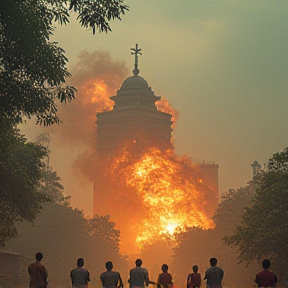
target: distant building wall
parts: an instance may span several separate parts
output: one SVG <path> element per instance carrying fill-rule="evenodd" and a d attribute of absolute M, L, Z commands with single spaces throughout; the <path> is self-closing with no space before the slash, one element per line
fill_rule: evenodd
<path fill-rule="evenodd" d="M 31 260 L 27 258 L 22 255 L 11 250 L 5 249 L 0 249 L 0 287 L 6 288 L 7 287 L 14 287 L 27 286 L 29 281 L 28 271 L 27 269 L 29 264 Z"/>
<path fill-rule="evenodd" d="M 211 211 L 207 211 L 211 218 L 218 207 L 219 198 L 218 179 L 218 175 L 219 165 L 214 163 L 205 163 L 204 161 L 201 163 L 196 163 L 199 168 L 199 173 L 203 184 L 207 186 L 214 193 L 211 195 L 211 199 L 209 199 L 209 210 Z"/>

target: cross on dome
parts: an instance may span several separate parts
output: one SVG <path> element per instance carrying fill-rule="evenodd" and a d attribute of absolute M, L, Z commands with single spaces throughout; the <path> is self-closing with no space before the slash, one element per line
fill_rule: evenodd
<path fill-rule="evenodd" d="M 140 71 L 138 68 L 138 54 L 141 55 L 143 54 L 139 51 L 142 51 L 142 49 L 138 49 L 138 44 L 136 44 L 136 48 L 131 48 L 132 51 L 135 51 L 130 53 L 132 54 L 130 55 L 135 55 L 135 60 L 134 67 L 135 67 L 133 71 L 134 76 L 138 75 Z"/>

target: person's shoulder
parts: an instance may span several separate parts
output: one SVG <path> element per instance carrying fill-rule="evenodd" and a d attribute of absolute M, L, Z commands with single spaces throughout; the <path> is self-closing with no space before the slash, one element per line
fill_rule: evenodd
<path fill-rule="evenodd" d="M 103 272 L 100 274 L 100 279 L 105 278 L 105 277 L 107 273 L 107 271 Z"/>
<path fill-rule="evenodd" d="M 71 270 L 70 273 L 75 273 L 78 269 L 79 268 L 75 268 Z"/>
<path fill-rule="evenodd" d="M 31 263 L 28 267 L 28 270 L 34 269 L 32 268 L 35 266 L 35 262 Z"/>
<path fill-rule="evenodd" d="M 268 269 L 269 273 L 269 274 L 273 275 L 277 276 L 276 275 L 273 271 L 269 270 Z"/>
<path fill-rule="evenodd" d="M 211 269 L 212 271 L 215 266 L 212 266 L 208 268 L 207 267 L 206 272 L 207 272 L 211 271 Z"/>
<path fill-rule="evenodd" d="M 224 270 L 222 268 L 218 267 L 219 268 L 219 272 L 220 270 L 224 275 Z"/>
<path fill-rule="evenodd" d="M 38 263 L 39 267 L 45 268 L 45 265 L 43 263 L 39 262 Z"/>
<path fill-rule="evenodd" d="M 220 270 L 223 271 L 223 269 L 222 268 L 218 266 L 214 266 L 216 270 Z"/>
<path fill-rule="evenodd" d="M 86 269 L 82 268 L 82 270 L 84 273 L 89 274 L 89 271 Z"/>

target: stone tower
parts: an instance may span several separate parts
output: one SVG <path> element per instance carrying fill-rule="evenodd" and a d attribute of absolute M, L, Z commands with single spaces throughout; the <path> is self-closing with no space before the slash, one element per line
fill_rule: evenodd
<path fill-rule="evenodd" d="M 142 150 L 146 147 L 155 146 L 160 149 L 166 149 L 171 148 L 171 134 L 172 130 L 171 126 L 172 122 L 171 119 L 172 115 L 158 110 L 155 103 L 162 98 L 155 95 L 144 78 L 139 76 L 138 61 L 135 61 L 135 68 L 133 72 L 134 75 L 127 78 L 123 83 L 115 96 L 109 97 L 114 103 L 113 110 L 97 114 L 97 150 L 103 152 L 112 153 L 119 148 L 124 145 L 132 143 L 137 149 Z"/>
<path fill-rule="evenodd" d="M 161 150 L 172 148 L 171 139 L 171 134 L 172 130 L 171 126 L 173 122 L 171 121 L 172 115 L 158 110 L 155 103 L 161 99 L 161 96 L 156 96 L 144 78 L 139 76 L 138 61 L 138 55 L 141 51 L 136 43 L 136 49 L 132 49 L 135 53 L 135 61 L 133 75 L 127 78 L 122 84 L 115 96 L 109 97 L 114 103 L 113 110 L 97 113 L 97 145 L 96 149 L 98 156 L 98 171 L 97 172 L 100 176 L 104 169 L 102 169 L 107 163 L 106 159 L 110 156 L 116 155 L 122 147 L 133 150 L 133 156 L 137 157 L 152 146 Z M 103 180 L 105 176 L 101 176 L 94 182 L 93 211 L 94 215 L 107 213 L 106 208 L 110 205 L 109 198 L 111 188 L 108 180 Z"/>
<path fill-rule="evenodd" d="M 110 179 L 106 179 L 102 168 L 107 164 L 107 159 L 111 156 L 116 155 L 119 150 L 123 147 L 133 150 L 133 155 L 136 157 L 141 154 L 147 149 L 151 147 L 155 147 L 163 151 L 172 148 L 171 138 L 172 128 L 171 114 L 157 110 L 156 103 L 161 97 L 155 95 L 145 79 L 139 75 L 138 62 L 138 56 L 141 50 L 136 43 L 136 49 L 131 49 L 135 55 L 135 61 L 133 75 L 127 78 L 122 84 L 115 96 L 109 97 L 114 103 L 113 110 L 97 113 L 97 153 L 99 157 L 98 166 L 95 174 L 99 175 L 94 184 L 93 211 L 94 215 L 99 214 L 105 215 L 108 211 L 113 219 L 118 219 L 122 217 L 123 212 L 113 208 L 111 204 L 111 199 L 112 191 Z M 214 163 L 208 163 L 203 162 L 195 165 L 203 183 L 213 192 L 210 196 L 207 214 L 212 216 L 218 205 L 218 165 Z"/>

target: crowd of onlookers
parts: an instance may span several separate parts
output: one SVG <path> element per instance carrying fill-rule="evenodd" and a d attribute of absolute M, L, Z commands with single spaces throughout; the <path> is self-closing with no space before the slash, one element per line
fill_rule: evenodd
<path fill-rule="evenodd" d="M 158 277 L 157 281 L 151 281 L 149 278 L 148 270 L 142 267 L 142 260 L 138 258 L 135 262 L 136 266 L 130 270 L 128 282 L 131 288 L 144 288 L 150 284 L 157 285 L 157 288 L 173 288 L 173 277 L 168 271 L 168 266 L 166 263 L 161 266 L 162 272 Z M 29 265 L 28 270 L 30 277 L 30 288 L 47 288 L 48 282 L 48 277 L 46 268 L 41 262 L 43 255 L 40 251 L 36 255 L 36 262 Z M 224 276 L 224 272 L 221 268 L 217 266 L 217 258 L 210 258 L 210 267 L 205 272 L 203 280 L 206 280 L 206 288 L 222 288 L 222 280 Z M 72 288 L 87 288 L 90 280 L 90 276 L 89 271 L 84 268 L 84 259 L 80 257 L 77 261 L 77 268 L 71 270 L 70 274 L 72 286 Z M 103 288 L 123 288 L 123 282 L 120 273 L 116 271 L 112 271 L 113 267 L 113 263 L 109 260 L 105 266 L 107 271 L 103 272 L 100 276 L 100 280 Z M 263 270 L 256 275 L 255 281 L 259 287 L 267 288 L 276 286 L 277 280 L 276 274 L 269 270 L 271 263 L 269 259 L 265 259 L 262 263 Z M 201 285 L 201 276 L 198 272 L 198 266 L 194 265 L 192 268 L 192 273 L 187 276 L 187 288 L 199 288 Z"/>

